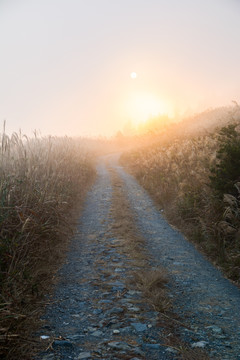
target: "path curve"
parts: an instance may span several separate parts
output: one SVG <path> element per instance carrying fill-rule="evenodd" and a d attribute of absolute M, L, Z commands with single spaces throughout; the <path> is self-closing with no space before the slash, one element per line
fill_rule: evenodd
<path fill-rule="evenodd" d="M 158 313 L 147 306 L 142 306 L 140 291 L 129 290 L 126 283 L 133 266 L 132 261 L 117 249 L 117 239 L 108 231 L 112 221 L 111 208 L 112 187 L 110 175 L 105 163 L 106 159 L 100 161 L 97 168 L 98 176 L 95 184 L 87 197 L 84 210 L 79 222 L 78 232 L 73 240 L 64 265 L 59 272 L 59 280 L 54 295 L 53 301 L 48 307 L 44 318 L 48 322 L 39 332 L 38 336 L 47 335 L 54 340 L 51 347 L 39 356 L 40 360 L 83 359 L 133 359 L 179 359 L 178 354 L 160 342 L 160 330 L 157 326 Z M 107 157 L 108 166 L 114 168 L 124 182 L 125 190 L 131 204 L 133 212 L 150 254 L 153 267 L 160 265 L 164 266 L 170 274 L 169 290 L 174 303 L 174 311 L 180 315 L 186 325 L 182 330 L 184 340 L 194 346 L 203 346 L 212 358 L 217 357 L 221 359 L 240 359 L 240 291 L 226 279 L 177 231 L 168 224 L 155 207 L 148 195 L 141 187 L 118 163 L 118 155 Z"/>

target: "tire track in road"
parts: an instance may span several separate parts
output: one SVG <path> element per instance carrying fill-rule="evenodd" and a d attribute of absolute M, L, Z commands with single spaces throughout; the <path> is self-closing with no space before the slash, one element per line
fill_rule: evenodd
<path fill-rule="evenodd" d="M 158 314 L 147 304 L 143 304 L 141 292 L 128 285 L 131 274 L 134 269 L 134 262 L 123 250 L 122 240 L 112 230 L 114 223 L 112 216 L 112 192 L 111 175 L 102 161 L 98 167 L 98 178 L 87 198 L 85 209 L 80 219 L 79 230 L 74 239 L 68 254 L 66 263 L 58 273 L 59 281 L 56 288 L 52 303 L 48 308 L 44 318 L 47 324 L 40 329 L 39 336 L 49 336 L 50 341 L 46 343 L 47 350 L 42 352 L 39 359 L 43 360 L 88 359 L 136 359 L 175 359 L 174 354 L 168 353 L 165 348 L 159 342 L 160 336 L 157 324 Z"/>
<path fill-rule="evenodd" d="M 143 236 L 147 239 L 148 249 L 153 259 L 155 264 L 160 264 L 166 268 L 172 279 L 171 284 L 171 292 L 174 299 L 175 309 L 184 321 L 188 323 L 192 331 L 196 336 L 209 350 L 211 356 L 215 356 L 221 359 L 240 359 L 240 290 L 228 280 L 207 260 L 200 254 L 192 244 L 185 239 L 181 233 L 171 227 L 156 208 L 148 195 L 131 175 L 127 174 L 117 162 L 117 157 L 111 159 L 114 164 L 116 170 L 124 182 L 132 208 L 138 221 L 138 225 Z M 188 338 L 189 334 L 187 331 L 183 338 Z"/>
<path fill-rule="evenodd" d="M 181 345 L 186 343 L 190 346 L 203 346 L 213 359 L 214 355 L 221 359 L 240 359 L 240 354 L 238 341 L 240 292 L 203 258 L 178 232 L 171 228 L 161 216 L 146 193 L 131 176 L 126 173 L 118 164 L 118 156 L 109 156 L 107 160 L 108 166 L 118 173 L 132 208 L 132 212 L 138 225 L 150 256 L 147 262 L 153 269 L 163 265 L 170 275 L 169 291 L 174 303 L 175 309 L 184 324 L 176 326 L 181 338 L 182 343 L 175 346 L 168 341 L 166 330 L 175 331 L 173 324 L 169 318 L 170 326 L 163 322 L 158 312 L 151 308 L 149 304 L 143 300 L 141 290 L 128 284 L 134 270 L 139 271 L 135 260 L 124 249 L 124 237 L 118 235 L 113 229 L 115 222 L 112 210 L 112 199 L 113 191 L 110 173 L 103 160 L 99 161 L 97 181 L 88 195 L 83 213 L 79 222 L 78 232 L 74 238 L 68 253 L 66 263 L 59 272 L 59 281 L 56 287 L 52 304 L 48 307 L 44 317 L 46 324 L 39 331 L 38 336 L 45 335 L 49 336 L 50 341 L 46 343 L 47 350 L 42 352 L 38 359 L 44 360 L 87 359 L 130 359 L 134 360 L 141 359 L 155 360 L 160 359 L 208 359 L 201 351 L 184 352 Z"/>

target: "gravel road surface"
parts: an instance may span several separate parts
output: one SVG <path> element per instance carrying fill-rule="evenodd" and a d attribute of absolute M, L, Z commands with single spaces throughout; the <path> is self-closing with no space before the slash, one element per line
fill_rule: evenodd
<path fill-rule="evenodd" d="M 100 159 L 97 169 L 98 177 L 87 197 L 83 213 L 79 221 L 78 231 L 71 244 L 65 264 L 59 271 L 59 280 L 55 289 L 53 298 L 43 318 L 46 322 L 37 335 L 49 337 L 46 341 L 47 350 L 39 355 L 38 359 L 44 360 L 81 359 L 133 359 L 180 359 L 182 355 L 176 348 L 166 345 L 162 339 L 161 330 L 158 324 L 158 312 L 142 301 L 141 292 L 137 289 L 129 288 L 128 281 L 135 266 L 133 261 L 118 249 L 118 238 L 109 231 L 113 220 L 111 212 L 112 186 L 109 167 L 114 168 L 124 183 L 124 189 L 128 198 L 139 229 L 145 240 L 145 245 L 148 251 L 152 268 L 162 266 L 166 268 L 170 276 L 169 293 L 174 305 L 174 311 L 182 321 L 181 338 L 192 348 L 203 348 L 210 358 L 240 360 L 240 290 L 223 277 L 181 234 L 170 226 L 156 208 L 148 195 L 135 180 L 118 165 L 118 155 Z"/>

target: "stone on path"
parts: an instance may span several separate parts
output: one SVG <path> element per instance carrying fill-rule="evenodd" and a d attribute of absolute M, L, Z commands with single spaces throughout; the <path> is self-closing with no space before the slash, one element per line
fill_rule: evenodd
<path fill-rule="evenodd" d="M 75 359 L 78 360 L 88 359 L 92 358 L 91 353 L 89 352 L 84 352 L 80 353 L 80 355 Z"/>

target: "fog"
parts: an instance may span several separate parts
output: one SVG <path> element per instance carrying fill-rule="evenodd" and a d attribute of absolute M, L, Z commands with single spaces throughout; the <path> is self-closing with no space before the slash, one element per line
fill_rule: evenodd
<path fill-rule="evenodd" d="M 1 0 L 0 5 L 0 42 L 1 46 L 0 69 L 0 125 L 6 119 L 8 132 L 17 131 L 20 127 L 24 133 L 30 134 L 36 129 L 44 135 L 94 136 L 101 135 L 110 136 L 123 129 L 130 122 L 136 127 L 141 126 L 150 116 L 165 115 L 172 119 L 178 119 L 211 108 L 230 105 L 232 100 L 240 101 L 240 50 L 239 46 L 240 30 L 240 7 L 238 1 L 211 0 L 182 1 L 132 0 L 113 1 L 109 0 L 44 0 L 40 1 L 20 0 Z M 133 71 L 138 75 L 134 80 L 130 75 Z"/>

